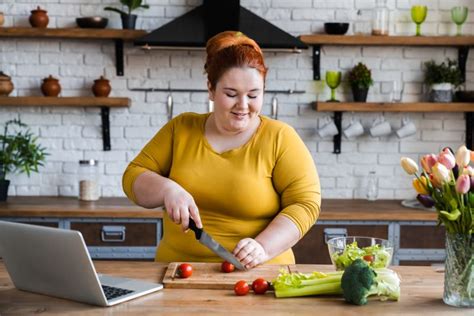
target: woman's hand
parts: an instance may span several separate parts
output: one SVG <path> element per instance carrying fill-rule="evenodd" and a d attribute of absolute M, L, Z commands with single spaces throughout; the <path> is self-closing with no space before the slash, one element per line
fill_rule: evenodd
<path fill-rule="evenodd" d="M 266 252 L 262 245 L 254 239 L 250 238 L 245 238 L 245 239 L 240 240 L 233 252 L 234 256 L 248 269 L 252 268 L 258 265 L 263 263 L 268 260 Z"/>
<path fill-rule="evenodd" d="M 164 193 L 164 203 L 166 211 L 169 217 L 173 222 L 177 224 L 181 224 L 183 231 L 187 231 L 189 224 L 189 216 L 195 221 L 197 228 L 202 228 L 202 223 L 200 218 L 199 211 L 192 196 L 178 184 L 176 184 L 166 189 Z"/>

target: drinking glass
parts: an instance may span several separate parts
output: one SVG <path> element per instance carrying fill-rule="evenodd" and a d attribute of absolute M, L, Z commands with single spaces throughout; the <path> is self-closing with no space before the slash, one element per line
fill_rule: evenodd
<path fill-rule="evenodd" d="M 464 6 L 456 6 L 451 9 L 451 14 L 452 20 L 457 26 L 457 35 L 459 36 L 463 34 L 461 34 L 462 24 L 466 21 L 468 14 L 468 8 Z"/>
<path fill-rule="evenodd" d="M 421 24 L 425 21 L 427 14 L 427 10 L 428 12 L 427 6 L 416 5 L 411 7 L 411 16 L 413 21 L 416 25 L 416 36 L 421 36 Z"/>
<path fill-rule="evenodd" d="M 402 101 L 403 91 L 404 91 L 403 82 L 401 82 L 397 80 L 393 80 L 392 83 L 391 98 L 391 102 L 395 103 L 399 103 Z"/>
<path fill-rule="evenodd" d="M 339 102 L 336 98 L 336 89 L 339 85 L 341 82 L 341 72 L 339 71 L 327 71 L 326 74 L 326 81 L 327 85 L 331 88 L 331 98 L 326 102 Z"/>

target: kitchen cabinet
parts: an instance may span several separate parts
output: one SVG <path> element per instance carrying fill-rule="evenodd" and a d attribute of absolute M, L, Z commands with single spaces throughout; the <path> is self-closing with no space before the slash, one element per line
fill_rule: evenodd
<path fill-rule="evenodd" d="M 359 46 L 407 46 L 430 47 L 456 47 L 458 50 L 458 62 L 464 81 L 466 76 L 466 65 L 470 47 L 474 45 L 474 36 L 382 36 L 360 35 L 336 35 L 314 34 L 310 35 L 301 35 L 299 38 L 305 43 L 313 47 L 313 80 L 321 80 L 320 67 L 321 45 Z M 341 153 L 342 130 L 341 128 L 343 111 L 381 112 L 464 112 L 466 124 L 466 146 L 473 151 L 474 147 L 474 103 L 446 103 L 436 104 L 423 102 L 415 103 L 398 104 L 390 103 L 360 103 L 350 102 L 336 103 L 316 102 L 313 107 L 316 111 L 334 111 L 334 121 L 339 131 L 340 132 L 333 137 L 334 149 L 333 153 L 337 154 Z"/>

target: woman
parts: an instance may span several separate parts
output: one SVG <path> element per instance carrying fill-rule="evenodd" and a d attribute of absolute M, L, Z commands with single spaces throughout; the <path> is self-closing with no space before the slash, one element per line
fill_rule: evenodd
<path fill-rule="evenodd" d="M 284 123 L 260 115 L 263 101 L 264 83 L 267 70 L 260 47 L 251 39 L 239 32 L 228 31 L 216 35 L 208 41 L 205 69 L 208 77 L 209 98 L 214 102 L 214 112 L 205 114 L 185 113 L 168 122 L 143 149 L 139 155 L 128 165 L 123 177 L 123 188 L 128 197 L 137 204 L 147 208 L 165 205 L 164 233 L 156 254 L 156 261 L 199 261 L 218 262 L 222 260 L 194 239 L 194 234 L 186 234 L 190 217 L 216 240 L 235 255 L 247 269 L 263 263 L 273 263 L 290 264 L 295 262 L 291 248 L 309 229 L 319 216 L 320 196 L 319 180 L 311 155 L 293 128 Z"/>

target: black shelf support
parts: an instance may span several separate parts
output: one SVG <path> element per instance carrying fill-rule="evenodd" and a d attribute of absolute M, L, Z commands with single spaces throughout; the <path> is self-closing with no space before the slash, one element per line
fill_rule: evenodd
<path fill-rule="evenodd" d="M 110 111 L 109 107 L 101 107 L 101 112 L 102 128 L 103 148 L 104 151 L 109 151 L 111 150 L 110 131 L 110 124 L 109 117 Z"/>
<path fill-rule="evenodd" d="M 462 80 L 463 84 L 466 80 L 466 65 L 468 57 L 470 47 L 468 46 L 461 46 L 463 47 L 458 47 L 458 64 L 461 72 Z"/>
<path fill-rule="evenodd" d="M 474 150 L 474 112 L 467 112 L 465 113 L 466 119 L 466 145 L 469 150 Z"/>
<path fill-rule="evenodd" d="M 335 111 L 337 112 L 334 112 L 334 121 L 338 130 L 338 134 L 337 134 L 333 137 L 334 149 L 333 153 L 338 154 L 342 153 L 341 152 L 341 148 L 342 130 L 342 116 L 343 112 L 339 111 Z"/>
<path fill-rule="evenodd" d="M 123 39 L 115 39 L 115 50 L 116 68 L 116 72 L 117 76 L 123 76 L 124 74 L 124 43 Z"/>
<path fill-rule="evenodd" d="M 321 79 L 320 68 L 320 64 L 321 46 L 319 45 L 313 45 L 313 56 L 312 54 L 313 60 L 313 80 L 319 80 Z"/>

